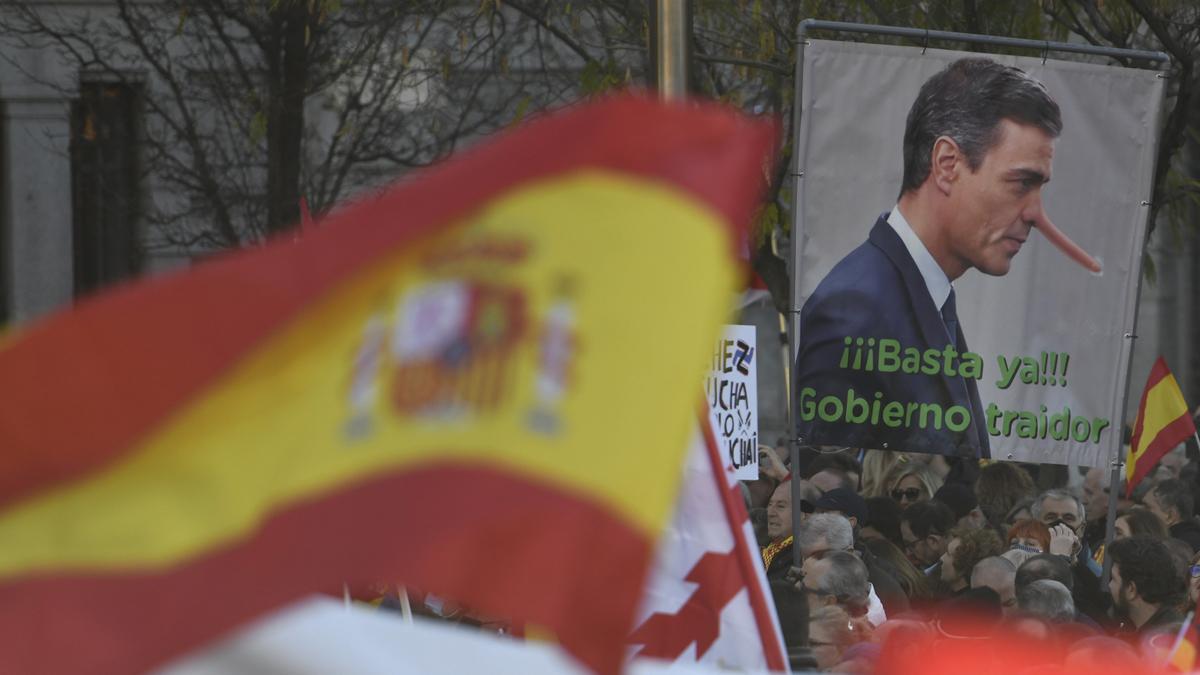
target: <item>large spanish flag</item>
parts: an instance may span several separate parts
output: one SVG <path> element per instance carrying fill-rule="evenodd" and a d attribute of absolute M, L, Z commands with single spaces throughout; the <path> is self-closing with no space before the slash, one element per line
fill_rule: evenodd
<path fill-rule="evenodd" d="M 624 97 L 551 114 L 325 219 L 305 235 L 234 253 L 184 272 L 124 287 L 29 327 L 0 352 L 0 673 L 128 673 L 144 670 L 304 594 L 379 581 L 402 583 L 464 603 L 476 611 L 545 626 L 579 658 L 601 672 L 618 670 L 651 550 L 674 502 L 704 363 L 738 285 L 737 240 L 757 204 L 775 127 L 714 106 L 682 106 Z"/>
<path fill-rule="evenodd" d="M 1154 363 L 1141 398 L 1132 436 L 1126 465 L 1129 478 L 1127 484 L 1127 497 L 1131 495 L 1136 485 L 1148 474 L 1163 455 L 1197 432 L 1191 415 L 1178 384 L 1161 355 Z"/>

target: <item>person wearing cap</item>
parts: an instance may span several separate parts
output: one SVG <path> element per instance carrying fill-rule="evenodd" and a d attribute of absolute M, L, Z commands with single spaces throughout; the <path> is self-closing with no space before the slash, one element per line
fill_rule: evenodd
<path fill-rule="evenodd" d="M 963 529 L 981 529 L 987 525 L 987 520 L 979 506 L 973 490 L 969 487 L 960 483 L 947 483 L 937 490 L 933 499 L 949 506 L 957 518 L 957 527 Z"/>
<path fill-rule="evenodd" d="M 861 528 L 869 525 L 869 512 L 865 501 L 860 495 L 846 488 L 836 488 L 827 492 L 818 499 L 814 505 L 816 513 L 832 513 L 844 516 L 851 525 L 854 551 L 866 566 L 869 580 L 883 607 L 885 612 L 895 615 L 908 611 L 910 607 L 909 599 L 897 579 L 898 574 L 888 562 L 875 556 L 861 543 L 859 535 Z"/>

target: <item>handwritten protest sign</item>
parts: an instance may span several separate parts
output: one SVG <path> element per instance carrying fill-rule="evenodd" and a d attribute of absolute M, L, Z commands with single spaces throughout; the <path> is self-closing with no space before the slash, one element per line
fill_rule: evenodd
<path fill-rule="evenodd" d="M 706 379 L 705 388 L 712 428 L 724 462 L 733 468 L 737 479 L 758 479 L 758 403 L 757 399 L 756 330 L 754 325 L 725 325 L 722 337 L 715 345 L 709 374 Z"/>

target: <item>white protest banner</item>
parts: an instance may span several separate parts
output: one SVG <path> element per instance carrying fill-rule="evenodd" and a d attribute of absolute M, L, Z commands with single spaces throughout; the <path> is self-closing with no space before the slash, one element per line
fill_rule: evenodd
<path fill-rule="evenodd" d="M 1049 95 L 1061 113 L 1061 132 L 1052 141 L 1041 128 L 1002 120 L 1017 130 L 997 140 L 976 167 L 962 168 L 958 191 L 920 190 L 932 173 L 914 158 L 911 179 L 927 180 L 905 191 L 905 197 L 948 195 L 977 209 L 896 208 L 904 179 L 906 122 L 924 83 L 963 58 L 978 59 L 979 53 L 808 39 L 803 49 L 800 127 L 796 134 L 796 209 L 793 230 L 794 381 L 797 434 L 807 444 L 893 449 L 1044 463 L 1105 466 L 1120 448 L 1125 385 L 1164 85 L 1158 71 L 1043 58 L 991 55 L 987 59 L 1022 71 L 1042 85 L 1021 89 L 1033 103 L 1035 90 Z M 938 110 L 972 111 L 983 95 L 960 86 L 934 85 L 919 101 L 922 121 Z M 1052 244 L 1051 231 L 1060 230 L 1102 264 L 1097 274 Z M 1029 157 L 1001 156 L 1018 139 L 1018 130 L 1040 143 L 1036 172 Z M 933 230 L 966 233 L 949 245 L 930 248 L 916 232 Z M 970 71 L 974 87 L 999 70 L 968 60 L 954 73 Z M 994 203 L 977 198 L 985 179 Z"/>
<path fill-rule="evenodd" d="M 758 478 L 758 417 L 757 372 L 755 357 L 756 329 L 751 325 L 726 325 L 721 338 L 715 346 L 710 371 L 706 379 L 705 388 L 712 428 L 722 459 L 734 468 L 734 477 L 740 480 L 753 480 Z"/>

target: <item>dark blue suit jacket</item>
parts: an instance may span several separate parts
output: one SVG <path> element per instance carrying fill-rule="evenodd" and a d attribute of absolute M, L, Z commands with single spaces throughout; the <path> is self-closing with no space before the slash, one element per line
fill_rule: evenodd
<path fill-rule="evenodd" d="M 807 397 L 812 404 L 831 394 L 845 403 L 848 389 L 857 397 L 873 404 L 876 392 L 882 392 L 881 403 L 934 403 L 946 410 L 956 404 L 971 412 L 971 425 L 960 433 L 947 428 L 943 418 L 941 430 L 929 423 L 923 430 L 914 418 L 912 426 L 888 427 L 881 422 L 857 424 L 822 421 L 819 415 L 807 421 L 797 416 L 798 434 L 804 444 L 878 448 L 974 457 L 990 457 L 987 430 L 975 379 L 944 375 L 940 369 L 935 375 L 873 372 L 839 367 L 844 355 L 846 337 L 898 340 L 902 348 L 943 350 L 950 342 L 939 308 L 934 305 L 919 270 L 900 238 L 887 222 L 885 212 L 872 228 L 868 240 L 842 259 L 820 283 L 802 309 L 794 384 L 800 406 L 800 393 L 807 388 L 816 390 L 816 397 Z M 969 350 L 960 327 L 955 338 L 959 354 Z"/>

